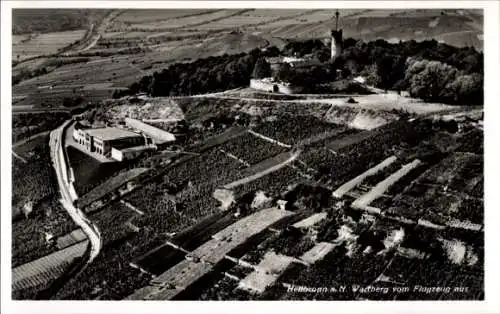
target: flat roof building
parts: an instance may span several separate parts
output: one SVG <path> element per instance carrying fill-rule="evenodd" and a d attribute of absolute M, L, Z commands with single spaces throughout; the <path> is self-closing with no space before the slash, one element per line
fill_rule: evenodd
<path fill-rule="evenodd" d="M 108 128 L 84 129 L 75 129 L 73 136 L 77 142 L 85 147 L 90 152 L 94 152 L 101 155 L 109 156 L 111 152 L 111 148 L 122 149 L 150 144 L 147 138 L 141 134 L 120 128 L 110 127 Z"/>
<path fill-rule="evenodd" d="M 141 135 L 137 133 L 124 129 L 112 127 L 108 128 L 104 128 L 90 129 L 85 130 L 86 133 L 95 138 L 99 139 L 103 141 L 109 141 L 122 139 L 127 138 L 136 137 L 140 137 Z"/>

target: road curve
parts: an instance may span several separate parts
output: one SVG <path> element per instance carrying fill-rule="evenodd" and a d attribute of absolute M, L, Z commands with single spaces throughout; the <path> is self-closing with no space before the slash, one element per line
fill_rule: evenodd
<path fill-rule="evenodd" d="M 85 215 L 81 210 L 74 206 L 72 197 L 69 188 L 67 178 L 63 177 L 66 172 L 66 161 L 64 158 L 65 154 L 63 152 L 63 142 L 65 130 L 72 120 L 68 120 L 62 125 L 50 133 L 50 150 L 52 162 L 55 169 L 61 196 L 60 202 L 76 224 L 82 229 L 89 239 L 90 245 L 90 254 L 89 259 L 84 267 L 92 262 L 96 258 L 100 251 L 102 245 L 101 236 L 98 229 Z"/>

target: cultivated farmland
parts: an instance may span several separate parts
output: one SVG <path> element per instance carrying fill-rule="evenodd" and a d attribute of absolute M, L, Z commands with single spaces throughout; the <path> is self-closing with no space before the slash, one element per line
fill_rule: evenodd
<path fill-rule="evenodd" d="M 19 61 L 23 59 L 40 55 L 47 55 L 55 53 L 62 48 L 68 46 L 81 39 L 84 35 L 86 31 L 84 30 L 77 30 L 75 31 L 70 31 L 50 33 L 42 34 L 20 35 L 16 38 L 14 40 L 12 51 L 13 60 L 17 60 Z"/>

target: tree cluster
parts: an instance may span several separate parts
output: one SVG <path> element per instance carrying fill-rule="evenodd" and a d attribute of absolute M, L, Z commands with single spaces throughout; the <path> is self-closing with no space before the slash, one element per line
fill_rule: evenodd
<path fill-rule="evenodd" d="M 455 67 L 438 61 L 420 60 L 409 58 L 407 61 L 407 67 L 405 81 L 411 96 L 420 98 L 426 101 L 435 101 L 447 103 L 452 103 L 461 105 L 482 104 L 483 100 L 483 76 L 478 73 L 474 73 L 468 74 L 464 71 L 460 71 Z"/>
<path fill-rule="evenodd" d="M 438 101 L 453 104 L 467 104 L 472 105 L 483 104 L 483 54 L 470 47 L 459 48 L 432 40 L 417 42 L 413 40 L 391 44 L 384 40 L 378 40 L 366 43 L 349 39 L 344 42 L 344 50 L 339 58 L 334 61 L 336 68 L 345 68 L 350 75 L 362 75 L 366 77 L 368 83 L 383 89 L 402 90 L 408 90 L 412 96 L 421 98 L 427 101 Z"/>
<path fill-rule="evenodd" d="M 248 85 L 253 74 L 255 65 L 260 58 L 267 56 L 266 53 L 256 49 L 248 53 L 244 53 L 233 55 L 226 55 L 199 59 L 191 63 L 178 63 L 174 64 L 160 72 L 156 72 L 152 75 L 145 76 L 138 82 L 132 84 L 128 91 L 114 93 L 115 97 L 142 92 L 148 93 L 152 96 L 165 96 L 190 95 L 221 91 Z M 262 70 L 256 69 L 256 75 L 263 75 Z M 261 66 L 264 61 L 260 61 Z"/>
<path fill-rule="evenodd" d="M 412 96 L 428 101 L 436 101 L 453 104 L 464 104 L 477 105 L 483 103 L 483 54 L 470 47 L 458 48 L 432 40 L 417 42 L 413 40 L 394 44 L 381 39 L 369 42 L 349 38 L 344 41 L 342 54 L 333 62 L 329 62 L 329 47 L 319 40 L 294 41 L 287 44 L 281 51 L 275 47 L 262 50 L 256 49 L 248 53 L 205 58 L 191 63 L 177 63 L 164 70 L 142 78 L 139 82 L 132 84 L 128 91 L 114 92 L 114 98 L 144 92 L 154 96 L 191 95 L 225 90 L 249 85 L 250 78 L 262 78 L 274 75 L 275 79 L 306 87 L 316 86 L 336 79 L 336 70 L 341 69 L 343 77 L 363 76 L 367 79 L 367 83 L 386 90 L 409 91 Z M 304 67 L 292 67 L 288 64 L 283 64 L 277 73 L 272 74 L 265 57 L 276 56 L 280 54 L 302 57 L 307 54 L 320 60 L 323 64 Z"/>

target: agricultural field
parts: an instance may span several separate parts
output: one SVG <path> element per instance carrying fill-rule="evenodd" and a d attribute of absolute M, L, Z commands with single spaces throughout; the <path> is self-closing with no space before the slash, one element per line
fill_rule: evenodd
<path fill-rule="evenodd" d="M 167 10 L 165 14 L 158 14 L 158 12 L 152 15 L 142 11 L 143 10 L 133 10 L 120 15 L 110 27 L 110 30 L 130 30 L 153 31 L 157 29 L 173 30 L 201 25 L 211 22 L 239 12 L 238 10 L 194 10 L 194 13 L 190 10 Z"/>
<path fill-rule="evenodd" d="M 49 33 L 65 31 L 82 30 L 87 28 L 91 22 L 100 20 L 107 12 L 107 10 L 93 9 L 15 9 L 12 14 L 13 26 L 13 35 L 19 35 L 37 33 Z"/>
<path fill-rule="evenodd" d="M 260 26 L 271 23 L 277 20 L 289 20 L 296 16 L 304 14 L 304 10 L 289 9 L 291 10 L 274 10 L 254 9 L 239 15 L 232 16 L 218 21 L 208 23 L 204 25 L 197 27 L 199 29 L 213 29 L 228 28 L 249 27 L 255 27 Z"/>
<path fill-rule="evenodd" d="M 219 147 L 219 150 L 235 157 L 243 163 L 250 165 L 253 165 L 265 159 L 282 153 L 289 149 L 286 148 L 260 138 L 250 133 L 246 133 L 232 140 L 227 142 Z"/>
<path fill-rule="evenodd" d="M 146 261 L 150 258 L 145 253 L 154 249 L 167 239 L 170 233 L 180 231 L 205 217 L 218 213 L 219 204 L 212 196 L 218 182 L 230 181 L 237 174 L 241 164 L 226 156 L 215 147 L 203 152 L 200 157 L 192 157 L 177 165 L 175 163 L 165 169 L 165 173 L 142 187 L 130 193 L 124 200 L 145 214 L 136 216 L 132 220 L 124 219 L 138 228 L 138 232 L 132 232 L 123 240 L 112 243 L 106 244 L 103 254 L 92 270 L 101 272 L 99 264 L 104 263 L 108 265 L 119 265 L 129 273 L 129 286 L 125 287 L 123 282 L 115 282 L 112 290 L 124 292 L 113 292 L 112 296 L 104 294 L 113 291 L 105 285 L 110 285 L 112 280 L 107 280 L 104 286 L 100 285 L 104 292 L 102 297 L 109 298 L 123 297 L 125 292 L 130 293 L 144 284 L 147 276 L 140 273 L 136 267 L 154 272 L 160 271 L 156 265 Z M 180 234 L 171 240 L 189 248 L 201 241 L 205 241 L 212 228 L 214 233 L 233 221 L 228 217 L 226 224 L 222 220 L 215 222 L 216 215 L 202 225 L 199 229 L 188 229 L 186 235 Z M 91 286 L 83 286 L 76 289 L 70 282 L 70 288 L 64 292 L 67 297 L 75 297 L 77 292 L 84 297 L 89 296 Z M 110 267 L 107 272 L 106 278 L 118 277 L 118 270 L 109 272 Z M 107 208 L 102 208 L 100 212 L 107 217 Z M 81 276 L 90 276 L 87 272 Z M 154 251 L 149 254 L 160 254 Z M 131 262 L 134 266 L 126 265 Z"/>
<path fill-rule="evenodd" d="M 191 251 L 209 240 L 210 236 L 234 220 L 218 211 L 219 203 L 211 196 L 217 185 L 237 178 L 238 172 L 245 169 L 244 165 L 219 150 L 237 143 L 249 133 L 244 133 L 218 146 L 200 150 L 201 155 L 185 157 L 165 167 L 162 174 L 124 198 L 127 202 L 145 214 L 133 214 L 128 207 L 113 204 L 90 216 L 102 222 L 95 222 L 112 230 L 111 242 L 105 240 L 105 247 L 95 263 L 78 278 L 74 279 L 55 297 L 65 299 L 120 299 L 129 296 L 136 290 L 147 285 L 153 275 L 158 275 L 186 258 L 184 253 L 165 242 L 169 241 Z M 335 244 L 333 250 L 309 266 L 292 262 L 277 279 L 275 283 L 257 295 L 241 289 L 234 276 L 241 280 L 251 273 L 248 269 L 230 267 L 220 271 L 230 274 L 215 277 L 201 286 L 191 288 L 182 293 L 178 298 L 223 299 L 287 299 L 308 298 L 312 295 L 287 293 L 282 284 L 292 282 L 308 285 L 316 276 L 324 276 L 328 282 L 347 283 L 357 279 L 360 284 L 376 284 L 380 273 L 394 262 L 394 253 L 388 252 L 376 257 L 369 253 L 368 246 L 380 251 L 387 245 L 384 239 L 391 236 L 391 232 L 403 226 L 393 223 L 372 226 L 374 217 L 356 223 L 360 215 L 345 208 L 347 215 L 358 218 L 342 218 L 342 211 L 334 210 L 323 220 L 302 230 L 293 229 L 276 234 L 268 234 L 261 239 L 262 244 L 257 247 L 245 246 L 241 259 L 257 265 L 268 251 L 299 259 L 315 246 L 315 241 L 325 241 Z M 314 147 L 306 149 L 301 158 L 307 167 L 326 167 L 344 170 L 338 174 L 320 170 L 319 182 L 330 182 L 335 187 L 355 176 L 357 168 L 360 173 L 384 159 L 403 143 L 415 147 L 400 155 L 400 160 L 376 174 L 378 178 L 390 173 L 408 159 L 414 158 L 414 153 L 421 150 L 418 143 L 428 135 L 425 124 L 416 123 L 409 129 L 405 122 L 391 125 L 369 132 L 370 136 L 356 137 L 355 141 L 333 144 L 330 149 Z M 309 200 L 307 189 L 291 193 L 293 187 L 304 181 L 296 168 L 286 166 L 277 171 L 235 189 L 236 202 L 239 213 L 246 215 L 249 202 L 244 197 L 260 190 L 273 197 L 289 200 L 291 208 L 304 208 L 320 212 L 331 206 L 331 201 L 320 201 L 322 192 Z M 366 295 L 352 292 L 335 298 L 345 299 L 362 298 L 382 298 L 388 296 Z M 346 156 L 369 156 L 357 163 L 346 164 Z M 284 228 L 309 215 L 302 215 L 275 228 Z M 312 227 L 317 233 L 316 240 L 311 239 L 307 229 Z M 386 153 L 376 153 L 380 148 L 380 143 L 384 143 Z M 350 268 L 349 272 L 334 272 L 331 268 L 340 269 Z M 320 299 L 330 299 L 332 295 L 315 295 Z M 373 184 L 378 180 L 368 176 L 368 184 Z M 436 280 L 450 280 L 443 273 Z M 113 234 L 128 234 L 115 240 Z M 81 280 L 98 284 L 76 284 Z M 444 260 L 442 265 L 446 265 L 447 253 L 443 251 Z M 374 243 L 372 234 L 377 234 L 378 243 Z M 120 279 L 125 272 L 128 280 Z M 405 228 L 405 232 L 420 232 Z M 345 244 L 335 246 L 338 240 Z M 328 156 L 326 160 L 321 157 L 323 153 Z M 443 299 L 455 296 L 438 296 Z M 407 299 L 403 294 L 398 298 Z M 193 225 L 197 227 L 184 229 Z"/>
<path fill-rule="evenodd" d="M 208 13 L 216 10 L 198 9 L 173 9 L 169 10 L 147 9 L 129 9 L 122 12 L 114 21 L 115 24 L 119 24 L 122 23 L 127 24 L 142 23 L 154 21 L 162 21 L 172 19 L 176 19 L 184 17 L 191 15 L 200 15 Z M 110 25 L 107 29 L 112 29 L 115 25 Z"/>
<path fill-rule="evenodd" d="M 99 40 L 89 50 L 73 52 L 73 56 L 88 57 L 93 59 L 89 62 L 73 66 L 62 66 L 45 74 L 41 73 L 24 84 L 29 92 L 21 92 L 22 87 L 14 87 L 14 96 L 27 96 L 27 103 L 40 103 L 41 97 L 36 97 L 37 86 L 60 86 L 79 84 L 82 88 L 86 85 L 86 78 L 93 78 L 87 84 L 105 84 L 97 88 L 99 95 L 84 95 L 85 100 L 92 102 L 106 98 L 115 90 L 125 88 L 137 80 L 140 75 L 150 75 L 174 62 L 180 62 L 227 53 L 232 54 L 273 45 L 282 46 L 291 38 L 325 38 L 333 24 L 334 10 L 312 10 L 308 11 L 288 9 L 272 10 L 255 9 L 251 10 L 162 10 L 128 10 L 116 13 L 99 33 Z M 477 28 L 480 22 L 476 13 L 470 11 L 463 14 L 451 11 L 443 16 L 434 12 L 409 12 L 405 14 L 394 9 L 384 12 L 369 10 L 365 13 L 358 10 L 342 10 L 345 17 L 341 23 L 345 36 L 364 39 L 383 38 L 388 40 L 397 41 L 415 37 L 415 31 L 404 33 L 416 25 L 421 28 L 419 40 L 429 38 L 438 38 L 460 46 L 467 45 L 482 47 L 482 41 L 476 33 L 482 30 Z M 25 53 L 40 54 L 51 49 L 41 46 L 38 52 L 36 42 L 44 36 L 54 36 L 43 32 L 38 37 L 25 42 L 35 47 Z M 35 33 L 25 38 L 16 36 L 13 49 L 14 59 L 23 41 L 37 34 Z M 106 10 L 98 11 L 81 18 L 97 21 L 105 15 Z M 43 60 L 33 60 L 25 63 L 39 62 L 35 65 L 27 67 L 36 69 Z M 59 97 L 54 97 L 52 103 L 60 105 Z M 71 36 L 62 34 L 69 41 Z M 388 24 L 389 20 L 394 20 L 395 24 Z M 110 82 L 114 83 L 110 86 L 103 86 Z M 24 61 L 18 67 L 25 67 Z M 78 32 L 86 32 L 84 27 Z M 110 93 L 104 92 L 111 89 Z"/>
<path fill-rule="evenodd" d="M 15 267 L 42 257 L 58 250 L 54 242 L 48 240 L 47 236 L 56 238 L 64 235 L 76 227 L 70 217 L 58 202 L 55 196 L 51 196 L 45 201 L 39 202 L 28 217 L 24 217 L 13 221 L 12 228 L 12 266 Z"/>
<path fill-rule="evenodd" d="M 76 30 L 74 31 L 68 31 L 42 34 L 18 35 L 18 37 L 13 39 L 12 54 L 13 60 L 20 60 L 40 55 L 47 55 L 56 53 L 62 48 L 66 47 L 83 38 L 86 32 L 85 30 Z"/>

